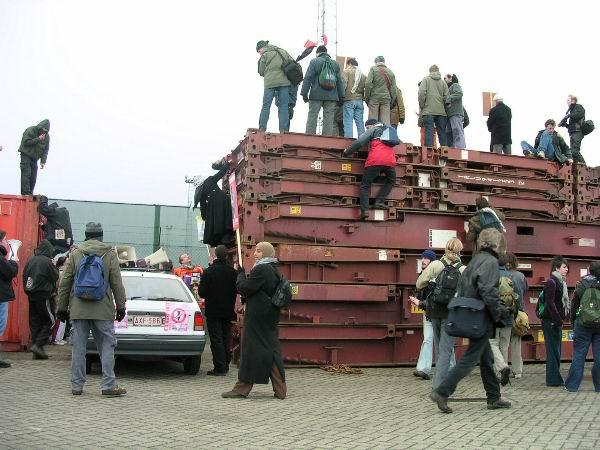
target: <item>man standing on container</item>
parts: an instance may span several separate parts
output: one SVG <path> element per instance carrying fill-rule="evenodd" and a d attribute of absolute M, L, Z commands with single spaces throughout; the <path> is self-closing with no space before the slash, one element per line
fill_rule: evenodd
<path fill-rule="evenodd" d="M 355 58 L 351 58 L 347 61 L 347 65 L 342 75 L 345 87 L 345 95 L 343 107 L 344 137 L 353 138 L 353 122 L 356 122 L 357 134 L 358 137 L 365 131 L 363 118 L 364 106 L 364 94 L 366 77 L 361 71 Z"/>
<path fill-rule="evenodd" d="M 434 131 L 436 127 L 440 146 L 448 146 L 446 127 L 447 127 L 447 115 L 445 105 L 447 101 L 449 91 L 448 86 L 441 76 L 439 69 L 437 65 L 432 65 L 429 69 L 429 75 L 423 78 L 419 86 L 418 95 L 419 107 L 423 120 L 425 131 L 425 146 L 429 147 L 433 147 Z"/>
<path fill-rule="evenodd" d="M 12 282 L 13 278 L 17 276 L 18 272 L 18 264 L 14 261 L 7 258 L 10 252 L 10 246 L 5 239 L 6 232 L 0 229 L 0 336 L 3 335 L 7 325 L 8 319 L 9 302 L 13 301 L 15 298 Z M 0 368 L 8 368 L 12 366 L 8 361 L 4 360 L 0 353 Z"/>
<path fill-rule="evenodd" d="M 397 89 L 395 75 L 385 64 L 385 60 L 383 56 L 377 56 L 374 61 L 375 65 L 371 67 L 365 85 L 365 96 L 369 109 L 369 119 L 375 119 L 387 125 L 391 125 L 391 109 L 397 105 Z"/>
<path fill-rule="evenodd" d="M 488 130 L 491 134 L 491 148 L 490 150 L 498 154 L 502 154 L 511 155 L 511 146 L 512 142 L 511 133 L 511 127 L 512 113 L 510 108 L 504 104 L 503 97 L 499 94 L 497 94 L 492 98 L 496 105 L 490 109 L 487 124 Z"/>
<path fill-rule="evenodd" d="M 570 138 L 570 148 L 575 162 L 579 163 L 586 164 L 585 160 L 581 154 L 581 145 L 584 135 L 582 129 L 583 122 L 585 121 L 585 110 L 582 105 L 578 104 L 578 100 L 576 96 L 570 94 L 567 99 L 568 110 L 565 116 L 559 123 L 559 127 L 566 127 L 568 130 Z"/>
<path fill-rule="evenodd" d="M 21 195 L 33 195 L 34 190 L 37 178 L 38 160 L 40 160 L 40 169 L 44 168 L 46 163 L 49 147 L 50 138 L 49 133 L 50 123 L 48 119 L 44 119 L 38 125 L 32 126 L 26 129 L 23 134 L 21 144 L 18 151 L 21 153 L 21 160 L 20 164 L 21 172 Z"/>

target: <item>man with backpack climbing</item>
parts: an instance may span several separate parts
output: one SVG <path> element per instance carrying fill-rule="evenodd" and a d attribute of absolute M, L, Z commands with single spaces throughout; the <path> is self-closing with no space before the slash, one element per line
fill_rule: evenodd
<path fill-rule="evenodd" d="M 546 352 L 546 386 L 555 387 L 565 385 L 560 370 L 562 338 L 562 329 L 564 321 L 569 317 L 570 307 L 566 279 L 569 269 L 567 260 L 561 256 L 554 256 L 551 262 L 551 273 L 538 300 L 536 307 L 536 313 L 541 320 Z"/>
<path fill-rule="evenodd" d="M 309 109 L 306 127 L 306 134 L 316 134 L 319 113 L 322 107 L 323 111 L 322 136 L 334 136 L 334 119 L 335 109 L 337 104 L 343 104 L 344 96 L 344 85 L 341 76 L 339 66 L 335 60 L 327 53 L 327 49 L 323 44 L 316 48 L 316 57 L 310 62 L 303 81 L 301 89 L 301 95 L 305 103 L 309 103 Z"/>
<path fill-rule="evenodd" d="M 460 253 L 463 248 L 462 242 L 457 238 L 452 238 L 447 241 L 444 254 L 440 260 L 432 261 L 417 279 L 416 285 L 417 289 L 428 289 L 429 295 L 425 301 L 421 301 L 418 306 L 425 309 L 433 330 L 434 348 L 437 355 L 436 362 L 436 369 L 432 387 L 436 389 L 446 377 L 450 369 L 455 366 L 454 344 L 456 339 L 448 335 L 445 330 L 445 326 L 448 315 L 448 310 L 447 306 L 450 300 L 455 294 L 460 278 L 466 267 L 461 262 Z"/>
<path fill-rule="evenodd" d="M 377 56 L 374 61 L 375 65 L 370 68 L 365 84 L 365 97 L 369 110 L 369 119 L 374 119 L 387 125 L 391 125 L 391 109 L 397 105 L 397 89 L 395 75 L 385 64 L 385 58 L 382 56 Z"/>
<path fill-rule="evenodd" d="M 124 395 L 127 391 L 117 385 L 114 372 L 114 349 L 117 345 L 114 329 L 114 321 L 122 321 L 126 313 L 125 305 L 126 297 L 119 266 L 117 254 L 109 244 L 103 243 L 103 230 L 101 224 L 90 222 L 85 226 L 85 241 L 74 251 L 69 254 L 61 280 L 59 289 L 57 318 L 62 321 L 72 321 L 72 380 L 72 395 L 82 395 L 86 377 L 86 343 L 91 330 L 100 358 L 102 369 L 101 395 L 112 397 Z"/>
<path fill-rule="evenodd" d="M 571 366 L 565 382 L 565 389 L 570 392 L 577 392 L 582 382 L 586 357 L 591 343 L 594 362 L 592 370 L 592 379 L 595 391 L 600 393 L 600 261 L 594 261 L 589 265 L 588 274 L 577 283 L 573 297 L 571 311 L 571 321 L 574 327 L 573 344 L 573 356 Z"/>
<path fill-rule="evenodd" d="M 365 122 L 366 131 L 343 152 L 342 156 L 348 157 L 365 145 L 369 146 L 367 159 L 365 163 L 360 188 L 360 211 L 359 220 L 368 219 L 369 197 L 371 185 L 375 179 L 383 173 L 385 178 L 385 184 L 378 193 L 373 208 L 387 209 L 385 201 L 392 190 L 396 180 L 395 166 L 396 162 L 396 156 L 393 147 L 401 142 L 394 128 L 374 119 L 370 119 Z"/>
<path fill-rule="evenodd" d="M 481 196 L 476 199 L 475 205 L 476 207 L 476 213 L 468 220 L 468 229 L 466 235 L 467 241 L 471 242 L 473 246 L 473 254 L 478 250 L 477 246 L 479 233 L 484 229 L 491 228 L 496 229 L 502 233 L 501 252 L 505 254 L 506 248 L 506 239 L 504 235 L 506 231 L 504 224 L 505 220 L 505 217 L 503 213 L 491 207 L 486 197 Z"/>

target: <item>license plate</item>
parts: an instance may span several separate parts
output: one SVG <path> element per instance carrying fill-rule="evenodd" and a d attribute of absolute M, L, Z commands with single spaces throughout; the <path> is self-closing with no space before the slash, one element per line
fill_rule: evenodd
<path fill-rule="evenodd" d="M 165 322 L 165 317 L 153 316 L 133 316 L 133 326 L 146 326 L 150 327 L 155 326 L 164 326 Z"/>

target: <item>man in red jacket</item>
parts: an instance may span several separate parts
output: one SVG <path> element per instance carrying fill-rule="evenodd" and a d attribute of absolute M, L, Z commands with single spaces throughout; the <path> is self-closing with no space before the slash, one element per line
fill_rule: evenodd
<path fill-rule="evenodd" d="M 365 162 L 362 180 L 360 187 L 360 212 L 359 220 L 363 220 L 369 217 L 368 213 L 370 188 L 374 180 L 382 173 L 385 178 L 385 183 L 377 195 L 374 205 L 375 208 L 380 208 L 387 209 L 385 201 L 394 186 L 396 177 L 395 167 L 396 163 L 395 153 L 393 147 L 381 141 L 381 137 L 387 126 L 375 119 L 370 119 L 365 122 L 366 131 L 343 152 L 343 157 L 348 157 L 353 153 L 368 144 L 369 148 L 368 158 Z"/>

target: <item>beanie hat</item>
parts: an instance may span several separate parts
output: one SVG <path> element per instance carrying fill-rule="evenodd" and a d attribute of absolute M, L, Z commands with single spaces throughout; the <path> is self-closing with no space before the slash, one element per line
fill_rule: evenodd
<path fill-rule="evenodd" d="M 218 245 L 215 250 L 215 254 L 216 258 L 221 260 L 225 260 L 227 256 L 227 247 L 223 245 Z"/>
<path fill-rule="evenodd" d="M 435 64 L 431 66 L 430 65 L 429 72 L 431 73 L 435 72 L 439 72 L 439 67 Z"/>
<path fill-rule="evenodd" d="M 327 53 L 327 49 L 325 45 L 321 45 L 317 47 L 316 52 L 317 55 L 321 53 Z"/>
<path fill-rule="evenodd" d="M 93 239 L 102 240 L 103 234 L 103 232 L 102 225 L 99 223 L 90 222 L 86 224 L 85 231 L 85 238 L 86 240 Z"/>
<path fill-rule="evenodd" d="M 377 124 L 379 122 L 375 119 L 371 119 L 373 118 L 369 119 L 365 122 L 365 126 L 368 126 Z"/>
<path fill-rule="evenodd" d="M 264 242 L 259 242 L 256 246 L 256 248 L 262 252 L 264 258 L 265 257 L 274 257 L 275 253 L 275 250 L 272 244 L 268 243 L 270 242 L 262 241 Z"/>
<path fill-rule="evenodd" d="M 433 250 L 431 249 L 427 249 L 421 254 L 421 258 L 423 259 L 427 259 L 431 261 L 437 260 L 437 256 Z"/>
<path fill-rule="evenodd" d="M 503 101 L 503 98 L 501 94 L 496 94 L 495 96 L 494 94 L 493 101 L 497 102 L 495 101 Z"/>
<path fill-rule="evenodd" d="M 377 56 L 374 61 L 376 63 L 385 63 L 385 60 L 383 56 Z"/>
<path fill-rule="evenodd" d="M 269 41 L 267 40 L 259 40 L 256 45 L 256 52 L 257 52 L 262 48 L 266 47 L 268 45 Z"/>

